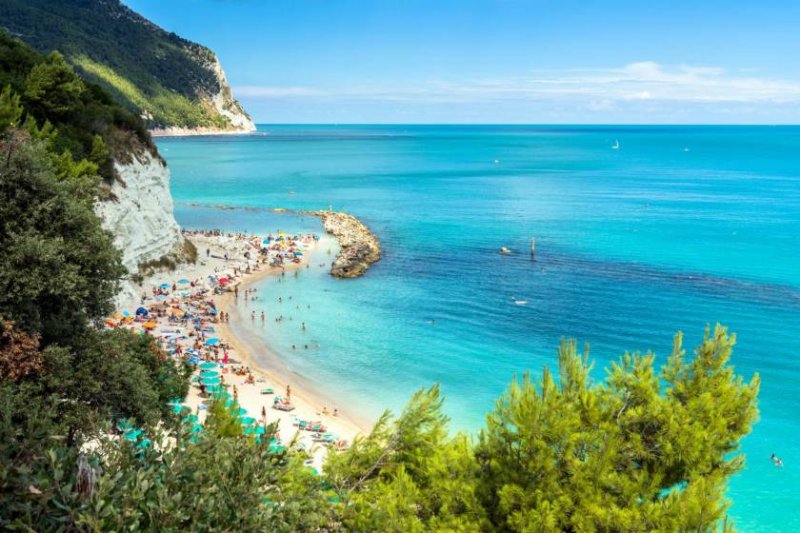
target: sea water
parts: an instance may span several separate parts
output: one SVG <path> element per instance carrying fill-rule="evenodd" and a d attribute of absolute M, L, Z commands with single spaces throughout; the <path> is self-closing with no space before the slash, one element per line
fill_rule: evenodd
<path fill-rule="evenodd" d="M 683 330 L 688 350 L 700 341 L 707 324 L 724 323 L 739 336 L 732 364 L 748 380 L 756 371 L 761 375 L 760 420 L 744 444 L 748 467 L 730 482 L 731 513 L 742 531 L 800 531 L 800 198 L 800 127 L 290 126 L 261 126 L 255 135 L 162 139 L 157 142 L 171 169 L 177 219 L 183 227 L 253 231 L 322 231 L 318 219 L 271 212 L 271 208 L 344 210 L 362 219 L 380 238 L 385 255 L 362 279 L 331 279 L 327 270 L 337 247 L 327 239 L 313 252 L 308 269 L 262 282 L 249 308 L 267 316 L 245 325 L 274 348 L 289 369 L 330 395 L 333 407 L 372 418 L 387 408 L 398 411 L 416 389 L 440 382 L 454 430 L 476 431 L 514 375 L 556 365 L 556 347 L 563 336 L 589 343 L 600 380 L 603 367 L 626 351 L 653 350 L 664 363 L 676 331 Z M 769 458 L 773 452 L 784 458 L 785 468 L 775 468 Z M 536 238 L 535 262 L 529 254 L 531 238 Z M 501 245 L 513 249 L 511 256 L 497 253 Z"/>

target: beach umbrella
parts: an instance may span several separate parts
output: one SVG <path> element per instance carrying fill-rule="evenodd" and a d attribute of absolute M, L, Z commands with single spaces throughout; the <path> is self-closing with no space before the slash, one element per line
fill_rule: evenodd
<path fill-rule="evenodd" d="M 138 307 L 135 312 L 136 316 L 139 316 L 144 317 L 148 316 L 149 312 L 145 307 Z"/>
<path fill-rule="evenodd" d="M 142 326 L 146 329 L 154 329 L 157 325 L 157 323 L 153 321 L 148 321 Z"/>
<path fill-rule="evenodd" d="M 200 382 L 200 378 L 199 376 L 195 376 L 191 378 L 191 382 L 195 383 L 199 383 Z"/>
<path fill-rule="evenodd" d="M 123 433 L 123 437 L 127 440 L 132 441 L 136 441 L 138 438 L 143 432 L 142 430 L 138 429 L 129 429 Z"/>
<path fill-rule="evenodd" d="M 262 435 L 266 432 L 264 427 L 259 425 L 260 426 L 249 426 L 243 430 L 246 435 Z"/>
<path fill-rule="evenodd" d="M 151 439 L 143 438 L 136 446 L 136 448 L 141 450 L 150 447 L 151 443 Z"/>
<path fill-rule="evenodd" d="M 198 419 L 197 415 L 192 414 L 188 414 L 180 421 L 183 423 L 197 423 Z"/>
<path fill-rule="evenodd" d="M 218 377 L 219 373 L 215 370 L 201 370 L 200 375 L 201 378 L 209 378 Z"/>
<path fill-rule="evenodd" d="M 177 281 L 178 284 L 187 285 L 191 283 L 190 280 L 184 278 Z"/>
<path fill-rule="evenodd" d="M 209 370 L 214 369 L 218 367 L 218 364 L 214 362 L 207 361 L 202 363 L 199 366 L 200 369 L 205 370 Z"/>
<path fill-rule="evenodd" d="M 172 286 L 167 283 L 163 283 L 159 285 L 159 288 L 164 289 L 168 289 Z"/>
<path fill-rule="evenodd" d="M 244 425 L 248 425 L 252 424 L 256 422 L 256 419 L 252 417 L 247 416 L 242 418 L 241 419 L 241 424 Z"/>
<path fill-rule="evenodd" d="M 180 414 L 185 411 L 190 411 L 190 408 L 187 406 L 179 405 L 176 405 L 172 406 L 172 412 L 176 414 Z"/>
<path fill-rule="evenodd" d="M 205 344 L 211 346 L 218 344 L 220 342 L 218 338 L 214 337 L 211 337 L 205 341 Z"/>
<path fill-rule="evenodd" d="M 204 429 L 203 425 L 198 423 L 194 423 L 190 429 L 191 433 L 199 433 L 203 431 L 204 431 Z"/>
<path fill-rule="evenodd" d="M 223 390 L 221 386 L 219 385 L 209 385 L 207 386 L 206 387 L 206 392 L 211 393 L 215 393 L 219 392 Z"/>
<path fill-rule="evenodd" d="M 234 415 L 238 416 L 242 416 L 247 414 L 248 410 L 242 407 L 237 408 L 239 409 L 233 409 L 232 411 Z"/>
<path fill-rule="evenodd" d="M 204 385 L 219 385 L 221 382 L 221 378 L 217 376 L 207 377 L 201 377 L 200 383 Z"/>

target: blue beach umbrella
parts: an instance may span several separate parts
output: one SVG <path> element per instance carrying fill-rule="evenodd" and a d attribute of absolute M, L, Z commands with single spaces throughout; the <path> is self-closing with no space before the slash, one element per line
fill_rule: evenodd
<path fill-rule="evenodd" d="M 221 386 L 219 385 L 208 385 L 210 386 L 206 386 L 206 392 L 211 393 L 215 393 L 219 392 L 223 390 Z"/>
<path fill-rule="evenodd" d="M 159 285 L 159 288 L 164 289 L 168 289 L 172 286 L 167 283 L 163 283 Z"/>
<path fill-rule="evenodd" d="M 136 316 L 147 317 L 149 313 L 149 311 L 144 307 L 138 307 L 135 312 Z"/>
<path fill-rule="evenodd" d="M 216 369 L 218 365 L 214 362 L 207 361 L 202 363 L 199 366 L 200 369 L 205 370 L 209 370 Z"/>
<path fill-rule="evenodd" d="M 123 316 L 128 317 L 132 316 L 130 315 L 132 314 L 128 311 L 124 311 L 122 312 Z"/>
<path fill-rule="evenodd" d="M 213 376 L 215 377 L 201 377 L 200 383 L 204 385 L 218 385 L 222 382 L 220 377 Z"/>
<path fill-rule="evenodd" d="M 191 283 L 190 280 L 184 278 L 177 281 L 178 284 L 187 285 Z"/>
<path fill-rule="evenodd" d="M 210 346 L 218 344 L 220 342 L 218 338 L 214 337 L 211 337 L 205 341 L 205 344 Z"/>
<path fill-rule="evenodd" d="M 219 372 L 215 370 L 202 370 L 200 373 L 201 378 L 208 378 L 215 377 L 219 376 Z"/>
<path fill-rule="evenodd" d="M 248 416 L 241 418 L 241 424 L 244 425 L 250 425 L 256 422 L 256 419 L 252 417 Z"/>

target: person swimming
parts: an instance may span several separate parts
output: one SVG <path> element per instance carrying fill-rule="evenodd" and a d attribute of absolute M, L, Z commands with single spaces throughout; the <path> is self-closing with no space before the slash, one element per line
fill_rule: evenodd
<path fill-rule="evenodd" d="M 783 462 L 778 456 L 773 453 L 772 452 L 771 459 L 772 461 L 776 467 L 783 467 Z"/>

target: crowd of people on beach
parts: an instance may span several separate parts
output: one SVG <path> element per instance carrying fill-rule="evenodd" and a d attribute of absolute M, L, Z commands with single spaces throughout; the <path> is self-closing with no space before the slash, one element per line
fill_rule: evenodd
<path fill-rule="evenodd" d="M 205 245 L 205 262 L 212 258 L 223 261 L 206 275 L 192 279 L 183 278 L 154 285 L 141 295 L 139 305 L 134 311 L 121 310 L 105 321 L 107 327 L 134 329 L 153 336 L 164 350 L 178 361 L 188 361 L 196 370 L 192 380 L 192 391 L 198 398 L 194 420 L 199 421 L 212 400 L 221 398 L 246 413 L 240 387 L 260 388 L 258 397 L 275 394 L 275 390 L 232 353 L 235 349 L 220 336 L 219 325 L 230 323 L 230 313 L 218 308 L 216 299 L 230 292 L 238 302 L 241 283 L 246 275 L 262 270 L 268 266 L 282 269 L 281 276 L 289 263 L 298 264 L 303 261 L 305 251 L 319 240 L 316 235 L 287 235 L 281 231 L 263 238 L 239 233 L 225 233 L 218 230 L 183 231 L 185 236 Z M 347 442 L 332 433 L 322 421 L 293 417 L 290 422 L 297 430 L 309 434 L 312 442 L 343 448 Z M 272 409 L 286 413 L 294 411 L 290 386 L 286 385 L 285 396 L 273 396 Z M 257 288 L 246 288 L 241 291 L 246 301 L 258 300 Z M 245 432 L 252 431 L 257 435 L 264 431 L 253 429 L 254 419 L 246 417 L 242 420 L 251 425 Z M 266 407 L 261 405 L 261 424 L 265 427 L 268 421 Z M 175 399 L 175 409 L 187 407 L 187 399 Z M 228 246 L 214 246 L 216 238 L 224 238 Z M 329 416 L 328 408 L 324 406 L 320 414 Z M 282 445 L 278 432 L 275 445 Z M 266 320 L 263 310 L 260 314 L 261 323 Z M 256 312 L 252 311 L 251 320 L 256 321 Z M 339 409 L 334 409 L 333 416 L 339 416 Z"/>

